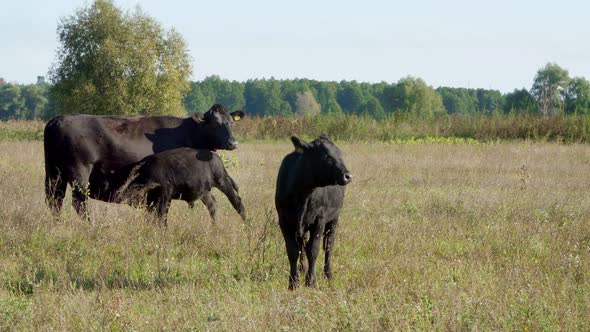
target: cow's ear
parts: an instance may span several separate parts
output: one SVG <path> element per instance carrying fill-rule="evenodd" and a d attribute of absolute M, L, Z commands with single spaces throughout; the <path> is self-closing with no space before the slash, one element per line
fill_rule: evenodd
<path fill-rule="evenodd" d="M 240 111 L 235 111 L 231 113 L 230 114 L 232 118 L 234 121 L 238 121 L 242 119 L 245 115 L 245 113 L 243 111 L 239 110 Z"/>
<path fill-rule="evenodd" d="M 306 142 L 295 136 L 293 136 L 292 135 L 291 140 L 295 148 L 295 151 L 299 153 L 303 153 L 304 151 L 310 147 L 310 144 Z"/>
<path fill-rule="evenodd" d="M 198 123 L 204 122 L 203 114 L 199 112 L 196 112 L 191 115 L 191 116 L 194 121 Z"/>

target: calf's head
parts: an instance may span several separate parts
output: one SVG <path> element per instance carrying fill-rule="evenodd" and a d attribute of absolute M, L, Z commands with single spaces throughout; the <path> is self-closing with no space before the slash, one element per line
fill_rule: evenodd
<path fill-rule="evenodd" d="M 322 134 L 315 140 L 309 143 L 302 140 L 296 136 L 292 136 L 291 140 L 297 152 L 301 154 L 305 175 L 310 176 L 315 186 L 342 185 L 346 185 L 352 181 L 352 175 L 346 167 L 342 158 L 342 154 L 340 150 L 326 135 Z"/>
<path fill-rule="evenodd" d="M 229 113 L 221 104 L 214 104 L 208 111 L 203 114 L 194 114 L 193 119 L 199 124 L 199 129 L 198 140 L 194 147 L 212 150 L 222 149 L 225 150 L 232 150 L 236 149 L 238 144 L 233 135 L 231 128 L 232 124 L 244 117 L 245 113 L 241 111 L 237 111 Z"/>

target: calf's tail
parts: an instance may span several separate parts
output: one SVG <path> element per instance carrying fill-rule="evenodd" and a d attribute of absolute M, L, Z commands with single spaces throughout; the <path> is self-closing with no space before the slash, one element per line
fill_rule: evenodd
<path fill-rule="evenodd" d="M 142 183 L 137 181 L 140 174 L 139 170 L 143 166 L 144 162 L 140 162 L 131 169 L 126 180 L 116 191 L 114 201 L 117 203 L 126 203 L 132 205 L 140 205 L 146 202 L 146 198 L 150 190 L 151 190 L 161 186 L 157 183 L 153 182 Z"/>
<path fill-rule="evenodd" d="M 133 183 L 125 186 L 125 188 L 118 190 L 115 196 L 115 203 L 125 203 L 134 206 L 139 206 L 145 204 L 147 199 L 148 193 L 152 190 L 161 186 L 157 183 L 153 182 L 145 183 Z"/>

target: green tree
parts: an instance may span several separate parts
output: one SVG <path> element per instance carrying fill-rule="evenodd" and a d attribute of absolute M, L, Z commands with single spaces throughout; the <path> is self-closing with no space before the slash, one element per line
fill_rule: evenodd
<path fill-rule="evenodd" d="M 279 83 L 280 83 L 281 99 L 289 103 L 291 109 L 297 112 L 297 102 L 298 96 L 304 92 L 309 90 L 306 84 L 301 80 L 280 80 Z"/>
<path fill-rule="evenodd" d="M 185 42 L 175 30 L 164 30 L 160 24 L 142 12 L 139 8 L 132 12 L 124 13 L 114 5 L 112 0 L 97 0 L 90 5 L 79 9 L 72 15 L 61 20 L 58 26 L 58 39 L 61 45 L 58 50 L 57 61 L 50 73 L 51 80 L 54 84 L 50 94 L 58 113 L 123 114 L 184 114 L 183 105 L 183 98 L 189 88 L 189 77 L 191 73 L 190 60 Z"/>
<path fill-rule="evenodd" d="M 316 91 L 318 92 L 317 99 L 323 113 L 334 114 L 341 114 L 343 111 L 340 105 L 337 100 L 338 83 L 334 82 L 315 82 L 314 85 Z"/>
<path fill-rule="evenodd" d="M 397 91 L 395 95 L 396 99 L 394 103 L 398 108 L 393 111 L 416 115 L 422 117 L 430 117 L 435 114 L 444 113 L 444 108 L 441 97 L 433 88 L 429 86 L 421 79 L 408 76 L 408 77 L 401 79 L 397 84 Z"/>
<path fill-rule="evenodd" d="M 445 109 L 448 113 L 469 114 L 475 113 L 480 111 L 478 94 L 476 90 L 463 88 L 440 87 L 436 91 L 441 95 Z"/>
<path fill-rule="evenodd" d="M 565 92 L 570 79 L 568 71 L 553 63 L 549 63 L 539 70 L 536 75 L 531 89 L 531 93 L 537 101 L 540 112 L 544 115 L 554 114 L 563 110 L 563 102 L 565 98 Z"/>
<path fill-rule="evenodd" d="M 210 106 L 214 104 L 215 100 L 215 96 L 206 92 L 204 88 L 202 82 L 192 82 L 191 87 L 189 91 L 184 100 L 184 106 L 187 112 L 202 112 L 207 110 Z"/>
<path fill-rule="evenodd" d="M 11 119 L 18 119 L 21 113 L 24 108 L 24 100 L 21 95 L 21 87 L 18 85 L 9 84 L 5 84 L 0 86 L 0 119 L 4 120 Z"/>
<path fill-rule="evenodd" d="M 371 95 L 363 106 L 364 112 L 362 113 L 369 115 L 375 119 L 380 120 L 378 119 L 382 119 L 387 116 L 381 104 L 377 98 Z"/>
<path fill-rule="evenodd" d="M 281 98 L 281 87 L 280 82 L 274 79 L 266 80 L 248 80 L 245 84 L 244 91 L 244 95 L 246 103 L 246 111 L 248 114 L 264 116 L 271 115 L 288 115 L 292 114 L 291 108 L 288 102 Z"/>
<path fill-rule="evenodd" d="M 348 82 L 342 81 L 339 85 L 340 88 L 337 94 L 337 100 L 344 112 L 348 114 L 360 114 L 364 112 L 362 107 L 366 102 L 363 92 L 360 85 L 355 81 Z"/>
<path fill-rule="evenodd" d="M 524 88 L 520 90 L 516 89 L 512 92 L 505 95 L 504 100 L 504 104 L 503 108 L 505 113 L 538 113 L 538 107 L 535 98 Z"/>
<path fill-rule="evenodd" d="M 590 82 L 582 77 L 574 77 L 569 83 L 566 89 L 565 98 L 565 109 L 567 113 L 582 113 L 586 114 L 590 113 Z"/>
<path fill-rule="evenodd" d="M 43 83 L 39 84 L 33 84 L 22 86 L 21 91 L 21 95 L 24 101 L 24 110 L 19 116 L 20 119 L 26 119 L 28 120 L 36 118 L 42 118 L 45 116 L 45 112 L 48 101 L 47 95 L 48 91 L 47 85 Z"/>
<path fill-rule="evenodd" d="M 244 88 L 244 84 L 239 82 L 233 81 L 223 80 L 219 91 L 217 95 L 216 102 L 222 104 L 232 110 L 238 109 L 242 109 L 245 107 Z"/>
<path fill-rule="evenodd" d="M 486 114 L 490 114 L 497 110 L 502 110 L 503 103 L 504 99 L 500 91 L 495 90 L 477 89 L 476 93 L 478 101 L 478 107 L 480 112 Z"/>

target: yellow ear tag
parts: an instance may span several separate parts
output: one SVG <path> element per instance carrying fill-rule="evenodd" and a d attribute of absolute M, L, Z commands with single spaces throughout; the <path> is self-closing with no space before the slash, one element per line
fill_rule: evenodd
<path fill-rule="evenodd" d="M 242 118 L 238 115 L 234 115 L 233 117 L 234 121 L 238 121 Z"/>
<path fill-rule="evenodd" d="M 304 152 L 302 148 L 296 147 L 295 150 L 297 153 L 303 153 Z"/>

